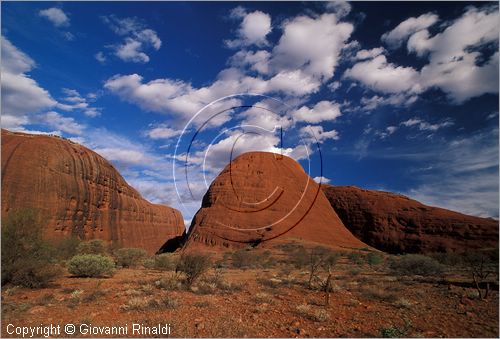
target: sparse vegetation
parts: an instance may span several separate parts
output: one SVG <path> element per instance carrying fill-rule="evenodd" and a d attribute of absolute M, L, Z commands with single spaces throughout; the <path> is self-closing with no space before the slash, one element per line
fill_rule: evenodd
<path fill-rule="evenodd" d="M 365 259 L 367 263 L 371 266 L 376 266 L 381 264 L 384 260 L 383 256 L 377 253 L 371 252 L 370 252 L 366 255 Z"/>
<path fill-rule="evenodd" d="M 210 302 L 206 301 L 198 301 L 193 304 L 194 307 L 202 308 L 206 308 L 210 306 L 211 305 Z"/>
<path fill-rule="evenodd" d="M 86 254 L 82 255 L 78 255 L 72 258 L 68 263 L 68 272 L 78 277 L 98 277 L 109 276 L 113 274 L 115 266 L 113 259 L 109 257 L 101 255 L 93 254 Z"/>
<path fill-rule="evenodd" d="M 187 287 L 191 287 L 195 281 L 205 273 L 209 269 L 211 265 L 211 261 L 210 257 L 206 254 L 192 253 L 186 253 L 180 257 L 179 261 L 176 268 L 176 272 L 183 272 L 186 276 L 186 280 L 185 282 Z"/>
<path fill-rule="evenodd" d="M 406 337 L 406 332 L 398 327 L 394 326 L 389 326 L 391 327 L 386 327 L 381 329 L 380 332 L 381 337 L 386 338 L 397 338 Z"/>
<path fill-rule="evenodd" d="M 373 286 L 365 286 L 360 289 L 360 293 L 363 298 L 369 300 L 377 300 L 389 302 L 395 302 L 397 299 L 397 294 L 391 291 L 383 286 L 375 286 L 371 285 Z"/>
<path fill-rule="evenodd" d="M 2 286 L 8 283 L 25 287 L 34 288 L 38 288 L 46 286 L 61 273 L 60 268 L 52 261 L 52 249 L 50 245 L 42 239 L 42 227 L 35 212 L 30 210 L 22 210 L 24 211 L 11 212 L 8 218 L 3 222 L 1 232 L 1 262 L 2 266 L 1 279 Z"/>
<path fill-rule="evenodd" d="M 398 275 L 410 275 L 433 276 L 440 276 L 443 272 L 443 266 L 433 258 L 418 254 L 406 254 L 393 259 L 390 265 L 391 270 Z"/>
<path fill-rule="evenodd" d="M 258 264 L 258 259 L 255 252 L 248 248 L 244 249 L 241 249 L 234 252 L 231 255 L 232 267 L 237 268 L 243 269 L 256 267 Z"/>
<path fill-rule="evenodd" d="M 180 305 L 177 299 L 172 298 L 165 296 L 159 299 L 148 297 L 134 297 L 129 300 L 126 304 L 120 306 L 120 311 L 145 310 L 152 310 L 171 309 L 175 309 Z"/>
<path fill-rule="evenodd" d="M 180 275 L 176 273 L 173 273 L 164 277 L 163 277 L 155 282 L 156 287 L 167 290 L 178 290 L 182 288 L 184 281 Z"/>
<path fill-rule="evenodd" d="M 116 251 L 115 254 L 117 265 L 123 267 L 134 267 L 138 265 L 142 259 L 148 255 L 144 249 L 136 248 L 121 248 Z"/>
<path fill-rule="evenodd" d="M 498 251 L 478 251 L 469 253 L 465 257 L 465 261 L 480 299 L 487 299 L 490 292 L 490 282 L 487 280 L 490 275 L 498 274 Z"/>
<path fill-rule="evenodd" d="M 154 258 L 154 267 L 155 269 L 168 271 L 169 270 L 174 270 L 176 266 L 176 258 L 174 254 L 166 253 L 161 253 L 163 254 L 156 255 Z"/>
<path fill-rule="evenodd" d="M 108 248 L 106 244 L 103 240 L 98 239 L 94 239 L 96 240 L 93 240 L 82 242 L 78 245 L 77 250 L 78 254 L 92 254 L 97 255 L 99 254 L 104 255 L 108 253 Z"/>
<path fill-rule="evenodd" d="M 294 245 L 296 246 L 292 246 L 286 247 L 290 263 L 296 268 L 299 269 L 304 268 L 308 265 L 309 261 L 309 257 L 307 251 L 304 247 L 299 245 Z"/>
<path fill-rule="evenodd" d="M 364 254 L 357 251 L 352 251 L 347 254 L 347 256 L 350 262 L 355 265 L 361 265 L 365 262 L 365 258 Z"/>
<path fill-rule="evenodd" d="M 59 240 L 52 241 L 52 245 L 54 248 L 54 257 L 60 260 L 67 260 L 78 254 L 78 248 L 81 242 L 81 240 L 76 236 L 70 236 L 70 237 Z"/>
<path fill-rule="evenodd" d="M 315 308 L 310 305 L 306 304 L 303 304 L 298 306 L 297 307 L 296 309 L 298 314 L 307 319 L 317 322 L 323 322 L 329 319 L 330 317 L 328 313 L 325 309 L 319 308 Z"/>

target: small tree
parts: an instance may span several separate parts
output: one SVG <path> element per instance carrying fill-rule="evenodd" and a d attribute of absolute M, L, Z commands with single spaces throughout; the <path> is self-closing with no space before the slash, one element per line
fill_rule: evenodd
<path fill-rule="evenodd" d="M 498 258 L 496 257 L 498 253 L 489 252 L 485 251 L 478 251 L 476 252 L 468 253 L 465 257 L 465 261 L 473 280 L 476 289 L 478 293 L 480 299 L 487 299 L 489 295 L 490 285 L 489 281 L 486 281 L 488 277 L 496 273 L 498 269 Z M 484 294 L 481 288 L 481 285 L 484 285 Z"/>
<path fill-rule="evenodd" d="M 176 268 L 176 272 L 183 272 L 186 276 L 186 285 L 189 287 L 201 276 L 208 270 L 211 265 L 211 260 L 209 256 L 205 254 L 189 253 L 184 253 L 180 258 Z"/>
<path fill-rule="evenodd" d="M 329 306 L 330 298 L 330 293 L 332 289 L 332 283 L 331 285 L 332 275 L 332 270 L 334 265 L 336 264 L 338 257 L 336 254 L 330 253 L 326 253 L 322 263 L 322 265 L 327 274 L 327 276 L 325 280 L 322 284 L 322 288 L 325 294 L 325 305 Z"/>
<path fill-rule="evenodd" d="M 319 246 L 314 248 L 309 251 L 308 256 L 309 278 L 308 282 L 308 286 L 311 290 L 313 281 L 317 276 L 319 270 L 324 263 L 327 258 L 329 253 L 325 248 Z"/>
<path fill-rule="evenodd" d="M 42 226 L 35 212 L 31 210 L 11 211 L 8 217 L 2 225 L 1 234 L 1 273 L 2 285 L 9 283 L 26 287 L 33 288 L 45 287 L 49 283 L 60 273 L 60 268 L 52 263 L 52 248 L 42 237 L 43 231 Z"/>

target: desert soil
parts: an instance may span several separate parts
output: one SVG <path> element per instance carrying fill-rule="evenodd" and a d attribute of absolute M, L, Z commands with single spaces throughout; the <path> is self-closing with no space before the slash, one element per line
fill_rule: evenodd
<path fill-rule="evenodd" d="M 54 282 L 50 287 L 42 289 L 2 288 L 2 337 L 16 336 L 7 333 L 7 325 L 19 326 L 62 325 L 67 324 L 100 326 L 121 326 L 136 323 L 153 326 L 159 324 L 170 324 L 171 337 L 370 337 L 393 336 L 418 337 L 498 337 L 498 291 L 494 290 L 486 301 L 478 299 L 474 289 L 421 277 L 395 277 L 383 268 L 373 268 L 366 264 L 356 267 L 344 257 L 335 267 L 333 291 L 330 295 L 330 305 L 326 306 L 324 292 L 307 288 L 308 270 L 292 269 L 284 262 L 268 269 L 223 269 L 223 276 L 218 278 L 230 287 L 223 289 L 214 288 L 170 289 L 158 282 L 167 277 L 172 277 L 175 273 L 142 268 L 118 269 L 112 278 L 75 278 L 67 274 Z M 449 281 L 469 281 L 466 275 L 449 276 Z M 213 278 L 215 273 L 211 269 L 203 279 Z M 129 327 L 128 337 L 141 337 L 132 333 Z M 153 302 L 156 300 L 168 300 L 167 304 Z M 116 337 L 99 334 L 92 337 Z M 77 333 L 79 337 L 91 337 Z M 60 337 L 68 337 L 62 332 Z"/>

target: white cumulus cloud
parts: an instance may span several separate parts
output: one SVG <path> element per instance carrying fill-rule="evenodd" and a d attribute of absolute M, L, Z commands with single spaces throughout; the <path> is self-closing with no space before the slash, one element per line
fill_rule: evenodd
<path fill-rule="evenodd" d="M 59 8 L 54 7 L 52 8 L 45 9 L 39 11 L 39 15 L 47 19 L 53 23 L 56 27 L 69 26 L 70 21 L 68 16 L 64 13 L 64 11 Z"/>
<path fill-rule="evenodd" d="M 240 26 L 237 32 L 238 37 L 233 40 L 226 40 L 225 43 L 229 48 L 233 48 L 252 45 L 263 46 L 268 44 L 266 37 L 272 30 L 271 21 L 271 17 L 267 14 L 261 11 L 256 11 L 249 13 L 241 7 L 236 7 L 231 13 L 232 18 L 242 19 Z"/>

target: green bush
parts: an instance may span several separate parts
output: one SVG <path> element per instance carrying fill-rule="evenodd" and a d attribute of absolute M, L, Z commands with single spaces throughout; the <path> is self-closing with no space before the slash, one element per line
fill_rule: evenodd
<path fill-rule="evenodd" d="M 186 275 L 186 285 L 189 287 L 201 276 L 210 268 L 211 264 L 211 258 L 207 254 L 189 253 L 181 255 L 175 271 L 182 272 Z"/>
<path fill-rule="evenodd" d="M 159 270 L 174 270 L 176 266 L 176 259 L 175 255 L 167 253 L 163 253 L 155 256 L 155 262 L 154 267 Z"/>
<path fill-rule="evenodd" d="M 371 266 L 375 266 L 381 264 L 384 260 L 382 256 L 380 254 L 371 252 L 367 254 L 365 258 L 367 263 Z"/>
<path fill-rule="evenodd" d="M 295 268 L 299 269 L 308 266 L 309 262 L 309 255 L 306 249 L 302 246 L 296 246 L 292 248 L 289 248 L 288 253 L 289 259 L 291 264 L 292 263 L 293 264 Z"/>
<path fill-rule="evenodd" d="M 109 257 L 97 254 L 85 254 L 74 256 L 68 263 L 68 271 L 72 274 L 79 277 L 94 277 L 109 276 L 113 274 L 115 266 L 113 259 Z"/>
<path fill-rule="evenodd" d="M 79 244 L 77 248 L 77 252 L 80 254 L 99 254 L 103 255 L 108 253 L 108 249 L 106 244 L 103 240 L 97 239 L 94 240 L 86 241 Z"/>
<path fill-rule="evenodd" d="M 34 211 L 28 210 L 13 211 L 3 223 L 1 231 L 1 281 L 2 285 L 9 283 L 31 288 L 38 288 L 47 286 L 51 281 L 61 273 L 59 267 L 53 263 L 52 258 L 53 251 L 50 245 L 42 239 L 43 229 Z"/>
<path fill-rule="evenodd" d="M 52 244 L 54 248 L 54 255 L 60 260 L 67 260 L 78 254 L 78 247 L 82 241 L 77 237 L 72 235 L 71 237 L 58 240 L 52 241 Z"/>
<path fill-rule="evenodd" d="M 390 264 L 390 268 L 398 275 L 410 275 L 433 276 L 437 276 L 443 274 L 443 266 L 438 262 L 434 259 L 423 255 L 415 254 L 406 254 L 392 260 Z"/>
<path fill-rule="evenodd" d="M 362 253 L 355 251 L 351 251 L 353 252 L 348 253 L 347 257 L 348 257 L 351 263 L 357 265 L 362 265 L 365 261 L 365 257 Z"/>
<path fill-rule="evenodd" d="M 429 256 L 436 260 L 440 263 L 447 266 L 455 267 L 459 267 L 463 265 L 464 265 L 465 259 L 464 255 L 459 254 L 451 252 L 452 253 L 442 252 L 437 252 L 429 254 Z"/>
<path fill-rule="evenodd" d="M 232 262 L 232 266 L 236 268 L 250 268 L 255 266 L 256 262 L 254 255 L 249 250 L 245 249 L 241 249 L 232 253 L 231 258 Z"/>
<path fill-rule="evenodd" d="M 123 267 L 134 267 L 138 265 L 142 259 L 147 256 L 147 252 L 143 249 L 137 248 L 122 248 L 115 251 L 115 256 L 117 261 L 117 265 Z"/>
<path fill-rule="evenodd" d="M 406 337 L 406 331 L 395 326 L 389 326 L 391 327 L 387 327 L 380 329 L 380 333 L 381 337 L 386 338 L 397 338 Z"/>

